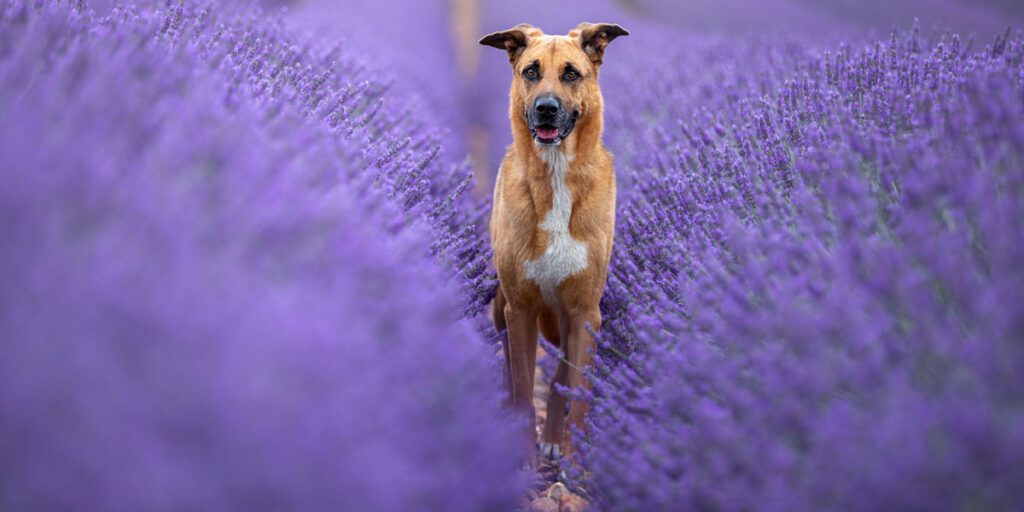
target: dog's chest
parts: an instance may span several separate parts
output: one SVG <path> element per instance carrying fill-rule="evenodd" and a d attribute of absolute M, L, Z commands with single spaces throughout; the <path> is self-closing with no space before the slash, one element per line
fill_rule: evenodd
<path fill-rule="evenodd" d="M 572 194 L 565 181 L 569 161 L 561 151 L 552 150 L 541 153 L 548 167 L 552 190 L 552 202 L 551 207 L 538 227 L 547 233 L 547 247 L 538 258 L 525 262 L 525 272 L 526 278 L 536 283 L 540 288 L 544 301 L 550 305 L 555 305 L 557 298 L 557 287 L 568 277 L 587 268 L 587 245 L 571 237 L 569 230 L 569 223 L 572 213 Z"/>

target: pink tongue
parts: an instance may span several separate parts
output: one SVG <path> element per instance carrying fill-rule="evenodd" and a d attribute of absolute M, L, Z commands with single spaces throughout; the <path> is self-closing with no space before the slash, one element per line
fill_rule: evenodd
<path fill-rule="evenodd" d="M 550 140 L 558 137 L 558 129 L 553 127 L 536 127 L 536 133 L 539 138 L 546 139 Z"/>

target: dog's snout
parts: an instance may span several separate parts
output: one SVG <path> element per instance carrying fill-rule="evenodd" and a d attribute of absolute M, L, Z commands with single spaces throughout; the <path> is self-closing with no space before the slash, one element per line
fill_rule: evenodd
<path fill-rule="evenodd" d="M 559 113 L 560 107 L 560 103 L 558 99 L 553 96 L 545 96 L 537 99 L 535 103 L 534 107 L 538 115 L 544 118 L 554 118 Z"/>

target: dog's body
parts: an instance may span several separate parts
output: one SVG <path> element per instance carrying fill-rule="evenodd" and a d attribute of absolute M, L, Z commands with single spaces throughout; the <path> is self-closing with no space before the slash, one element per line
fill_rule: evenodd
<path fill-rule="evenodd" d="M 495 326 L 509 331 L 505 350 L 511 406 L 528 414 L 532 442 L 534 419 L 532 396 L 538 330 L 565 353 L 552 382 L 573 389 L 588 385 L 581 372 L 591 362 L 594 342 L 587 328 L 597 331 L 602 326 L 599 304 L 605 285 L 614 232 L 615 216 L 615 181 L 612 156 L 602 144 L 603 102 L 596 78 L 607 42 L 628 32 L 616 25 L 584 23 L 565 36 L 548 36 L 528 24 L 484 37 L 480 43 L 508 50 L 515 74 L 510 94 L 510 116 L 514 141 L 507 151 L 496 182 L 490 229 L 500 287 L 494 303 Z M 552 386 L 547 409 L 547 419 L 540 443 L 542 452 L 550 458 L 570 449 L 566 423 L 566 398 Z M 569 425 L 582 428 L 587 404 L 574 400 L 568 413 Z"/>

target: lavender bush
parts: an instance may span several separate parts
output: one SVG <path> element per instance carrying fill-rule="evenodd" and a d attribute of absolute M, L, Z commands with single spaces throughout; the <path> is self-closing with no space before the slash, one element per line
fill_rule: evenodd
<path fill-rule="evenodd" d="M 611 103 L 618 132 L 636 135 L 618 156 L 634 174 L 628 204 L 623 209 L 605 310 L 622 312 L 606 327 L 584 460 L 590 493 L 606 510 L 1010 510 L 1024 504 L 1024 418 L 1019 377 L 1024 371 L 1024 309 L 1016 298 L 1024 280 L 1019 260 L 1024 254 L 1024 167 L 1024 40 L 1010 33 L 982 49 L 972 49 L 953 35 L 929 42 L 917 30 L 856 51 L 847 46 L 813 59 L 792 51 L 774 50 L 779 59 L 752 59 L 739 74 L 754 77 L 701 97 L 699 108 L 693 107 L 694 88 L 685 78 L 635 102 Z M 792 69 L 785 80 L 772 70 Z"/>
<path fill-rule="evenodd" d="M 466 195 L 468 169 L 438 150 L 438 136 L 410 102 L 389 95 L 388 80 L 342 49 L 327 49 L 293 38 L 279 23 L 253 10 L 237 14 L 216 3 L 186 2 L 120 7 L 101 19 L 65 2 L 5 2 L 0 10 L 0 149 L 4 185 L 0 189 L 0 267 L 4 283 L 0 298 L 0 508 L 7 510 L 442 510 L 509 510 L 522 493 L 518 447 L 502 414 L 491 351 L 466 319 L 487 300 L 486 253 L 476 229 L 483 208 Z"/>

